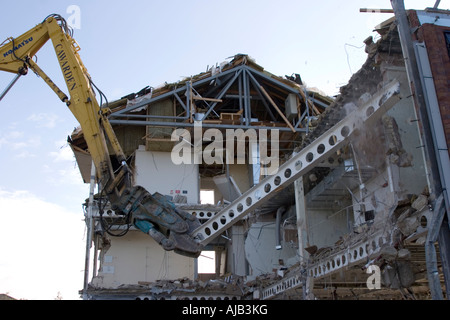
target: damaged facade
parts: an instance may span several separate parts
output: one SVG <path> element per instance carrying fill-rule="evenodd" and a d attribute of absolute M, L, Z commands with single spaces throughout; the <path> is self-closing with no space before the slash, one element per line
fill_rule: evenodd
<path fill-rule="evenodd" d="M 381 38 L 375 43 L 371 37 L 366 40 L 367 61 L 334 99 L 304 86 L 299 75 L 280 77 L 267 72 L 247 55 L 238 55 L 189 79 L 155 88 L 146 88 L 109 104 L 112 113 L 109 118 L 126 155 L 131 158 L 135 170 L 134 183 L 171 197 L 176 206 L 196 216 L 202 224 L 198 230 L 198 241 L 204 245 L 204 251 L 214 251 L 215 270 L 210 273 L 200 273 L 198 260 L 166 251 L 106 205 L 99 211 L 100 197 L 90 206 L 86 203 L 86 220 L 92 235 L 93 257 L 86 257 L 93 264 L 91 277 L 82 292 L 84 299 L 423 299 L 448 298 L 448 256 L 449 250 L 448 197 L 445 185 L 450 176 L 448 164 L 450 84 L 450 15 L 446 10 L 407 11 L 408 26 L 414 30 L 413 39 L 404 42 L 398 15 L 375 27 Z M 244 147 L 246 161 L 172 163 L 171 152 L 185 138 L 195 156 L 195 150 L 205 151 L 214 139 L 200 139 L 200 150 L 195 137 L 199 122 L 202 136 L 208 129 L 218 129 L 221 133 L 254 130 L 259 135 L 265 129 L 272 144 L 277 136 L 279 167 L 274 171 L 257 160 L 261 150 L 248 143 L 234 145 L 234 156 Z M 75 131 L 69 139 L 85 182 L 89 182 L 91 162 L 81 131 Z M 413 46 L 420 87 L 414 81 L 414 73 L 405 57 L 408 44 Z M 214 204 L 200 204 L 200 194 L 204 189 L 213 192 Z M 439 138 L 427 139 L 429 127 L 424 121 L 437 120 L 431 128 Z M 181 128 L 190 134 L 173 138 L 173 130 Z M 423 120 L 421 108 L 433 110 Z"/>

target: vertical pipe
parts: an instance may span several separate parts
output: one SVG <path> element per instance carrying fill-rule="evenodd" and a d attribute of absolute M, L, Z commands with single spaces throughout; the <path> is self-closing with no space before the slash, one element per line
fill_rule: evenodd
<path fill-rule="evenodd" d="M 281 234 L 280 230 L 281 224 L 281 218 L 282 214 L 286 211 L 285 207 L 279 207 L 276 213 L 276 227 L 275 231 L 276 235 L 276 244 L 275 248 L 276 250 L 280 250 L 282 249 L 281 240 Z"/>
<path fill-rule="evenodd" d="M 83 301 L 88 299 L 87 293 L 89 281 L 89 276 L 90 256 L 92 237 L 94 222 L 92 211 L 93 206 L 94 192 L 96 177 L 96 169 L 93 161 L 91 164 L 90 188 L 89 196 L 89 200 L 86 219 L 87 231 L 86 247 L 85 264 L 84 282 L 83 293 Z"/>

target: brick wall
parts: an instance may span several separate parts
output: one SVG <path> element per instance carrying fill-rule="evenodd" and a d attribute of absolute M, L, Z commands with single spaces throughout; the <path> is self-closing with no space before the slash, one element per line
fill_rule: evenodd
<path fill-rule="evenodd" d="M 450 27 L 443 27 L 430 24 L 424 24 L 418 29 L 417 34 L 419 41 L 424 41 L 427 48 L 427 51 L 432 72 L 437 96 L 445 132 L 447 142 L 447 146 L 450 146 L 450 58 L 445 37 L 445 32 L 450 32 Z"/>

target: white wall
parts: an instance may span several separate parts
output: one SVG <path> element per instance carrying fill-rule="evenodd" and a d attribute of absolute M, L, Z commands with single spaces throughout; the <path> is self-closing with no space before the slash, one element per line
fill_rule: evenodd
<path fill-rule="evenodd" d="M 145 148 L 141 148 L 136 151 L 135 165 L 136 167 L 136 173 L 135 178 L 136 184 L 144 187 L 151 193 L 158 192 L 165 195 L 175 196 L 179 190 L 180 195 L 187 196 L 187 202 L 194 204 L 199 203 L 199 172 L 198 165 L 192 164 L 184 164 L 176 165 L 172 162 L 170 152 L 165 152 L 145 151 Z"/>
<path fill-rule="evenodd" d="M 251 268 L 253 277 L 254 276 L 265 273 L 269 273 L 276 269 L 280 268 L 280 259 L 284 261 L 284 266 L 288 267 L 299 260 L 296 257 L 297 249 L 284 241 L 281 241 L 282 249 L 276 251 L 276 226 L 275 221 L 263 221 L 253 223 L 247 232 L 247 236 L 245 242 L 245 251 L 247 260 Z"/>
<path fill-rule="evenodd" d="M 194 279 L 194 259 L 183 256 L 172 252 L 168 252 L 164 250 L 149 236 L 140 231 L 131 231 L 122 237 L 111 237 L 111 248 L 105 253 L 97 278 L 91 283 L 103 288 L 116 288 L 123 284 L 137 284 L 141 281 L 148 282 L 152 282 L 162 279 L 176 279 L 184 277 Z"/>
<path fill-rule="evenodd" d="M 353 219 L 351 209 L 347 211 L 345 208 L 340 210 L 335 210 L 307 209 L 308 219 L 308 227 L 309 245 L 315 245 L 319 248 L 330 246 L 333 246 L 340 238 L 342 236 L 349 233 L 349 224 Z"/>
<path fill-rule="evenodd" d="M 140 231 L 131 231 L 122 237 L 111 237 L 111 246 L 104 256 L 98 275 L 92 283 L 103 288 L 115 288 L 123 284 L 136 284 L 140 281 L 151 282 L 161 279 L 175 279 L 185 277 L 193 279 L 194 275 L 194 259 L 171 252 L 166 251 L 149 236 Z M 171 162 L 170 152 L 161 152 L 145 151 L 145 147 L 136 151 L 135 163 L 136 169 L 135 183 L 145 188 L 151 193 L 158 192 L 164 195 L 176 196 L 176 190 L 180 190 L 180 195 L 187 196 L 188 203 L 199 203 L 199 192 L 198 165 L 176 165 Z"/>
<path fill-rule="evenodd" d="M 424 151 L 419 133 L 419 125 L 418 118 L 413 103 L 413 99 L 410 98 L 411 92 L 408 85 L 408 81 L 404 68 L 399 71 L 394 68 L 390 69 L 388 68 L 386 74 L 388 78 L 399 78 L 402 84 L 400 87 L 402 99 L 386 113 L 387 115 L 393 117 L 396 121 L 404 150 L 411 156 L 411 162 L 412 166 L 399 168 L 399 198 L 403 198 L 408 194 L 420 194 L 427 185 L 426 168 L 424 161 Z"/>
<path fill-rule="evenodd" d="M 411 194 L 418 194 L 422 193 L 427 185 L 427 179 L 423 153 L 422 143 L 419 135 L 417 118 L 411 98 L 405 98 L 401 100 L 387 112 L 387 116 L 394 118 L 398 128 L 398 133 L 401 140 L 402 147 L 411 160 L 410 165 L 400 166 L 389 162 L 384 151 L 388 148 L 383 144 L 381 139 L 377 143 L 381 144 L 379 155 L 385 157 L 385 169 L 379 170 L 378 175 L 370 181 L 365 183 L 366 195 L 366 210 L 375 210 L 375 220 L 381 220 L 386 218 L 393 206 L 400 200 L 406 199 Z M 399 78 L 402 84 L 401 87 L 401 97 L 409 97 L 410 93 L 404 69 L 392 67 L 387 69 L 387 78 Z M 360 208 L 354 200 L 355 220 L 355 224 L 358 225 L 364 222 L 364 216 L 359 215 L 358 211 Z M 361 190 L 358 188 L 352 191 L 361 198 Z M 363 159 L 368 164 L 370 164 L 370 159 Z M 371 141 L 367 141 L 366 144 L 370 145 Z M 387 133 L 386 128 L 383 132 Z"/>
<path fill-rule="evenodd" d="M 388 113 L 388 115 L 393 117 L 396 121 L 399 129 L 399 133 L 401 138 L 403 147 L 408 154 L 411 155 L 412 160 L 411 162 L 412 166 L 399 168 L 399 197 L 403 198 L 408 194 L 420 194 L 427 185 L 426 169 L 425 168 L 422 143 L 419 135 L 417 118 L 410 99 L 403 99 L 392 108 Z M 405 91 L 402 95 L 406 96 L 409 91 Z"/>
<path fill-rule="evenodd" d="M 364 202 L 366 211 L 375 210 L 375 219 L 379 220 L 387 217 L 391 209 L 396 206 L 399 199 L 398 197 L 399 191 L 399 167 L 389 163 L 389 167 L 385 170 L 381 172 L 371 180 L 365 183 L 365 197 Z M 353 200 L 354 208 L 353 206 L 355 226 L 365 223 L 365 218 L 364 214 L 361 214 L 361 206 L 354 198 Z M 361 201 L 362 197 L 362 191 L 358 188 L 352 191 L 358 197 L 358 201 Z"/>
<path fill-rule="evenodd" d="M 231 249 L 228 250 L 227 269 L 234 274 L 240 276 L 245 276 L 247 272 L 246 268 L 245 245 L 245 233 L 243 225 L 233 225 L 229 230 L 229 236 L 231 236 Z"/>

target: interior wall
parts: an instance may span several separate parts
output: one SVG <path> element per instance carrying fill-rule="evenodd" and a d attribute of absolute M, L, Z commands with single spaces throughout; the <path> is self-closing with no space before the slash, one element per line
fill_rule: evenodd
<path fill-rule="evenodd" d="M 229 242 L 230 246 L 227 251 L 227 270 L 233 274 L 240 276 L 244 276 L 247 275 L 247 263 L 245 255 L 245 233 L 243 225 L 233 225 L 228 231 L 228 235 L 232 241 Z"/>
<path fill-rule="evenodd" d="M 276 250 L 276 225 L 275 220 L 272 221 L 262 221 L 253 223 L 247 232 L 247 236 L 245 242 L 245 246 L 246 258 L 251 268 L 253 277 L 260 274 L 273 272 L 274 269 L 278 269 L 283 266 L 288 267 L 299 261 L 296 258 L 297 248 L 284 241 L 283 236 L 281 242 L 281 250 Z"/>
<path fill-rule="evenodd" d="M 404 98 L 388 111 L 387 114 L 395 119 L 398 127 L 398 132 L 400 136 L 403 147 L 410 157 L 411 161 L 411 166 L 399 166 L 399 184 L 400 192 L 399 196 L 403 198 L 408 194 L 420 194 L 427 185 L 426 169 L 424 159 L 423 148 L 420 148 L 423 144 L 420 137 L 416 112 L 411 98 Z M 401 83 L 401 97 L 407 97 L 411 95 L 406 74 L 403 70 L 399 71 L 388 69 L 386 73 L 388 77 L 400 79 Z"/>
<path fill-rule="evenodd" d="M 184 164 L 176 165 L 171 161 L 171 152 L 166 152 L 146 151 L 145 148 L 139 148 L 136 152 L 135 164 L 136 168 L 135 180 L 137 185 L 141 185 L 151 193 L 158 192 L 164 195 L 169 195 L 173 197 L 179 194 L 187 197 L 187 202 L 193 204 L 198 204 L 200 200 L 199 197 L 199 169 L 197 164 Z"/>
<path fill-rule="evenodd" d="M 315 245 L 318 248 L 332 246 L 344 235 L 349 233 L 349 225 L 352 225 L 353 221 L 353 213 L 351 208 L 344 208 L 338 211 L 319 209 L 307 209 L 308 219 L 308 229 L 309 246 Z"/>
<path fill-rule="evenodd" d="M 360 225 L 366 222 L 364 213 L 361 209 L 361 203 L 364 203 L 365 212 L 374 210 L 375 219 L 380 220 L 387 218 L 390 211 L 397 206 L 399 189 L 399 167 L 395 165 L 390 164 L 387 168 L 372 179 L 364 184 L 365 188 L 365 196 L 364 200 L 361 190 L 358 188 L 352 191 L 359 199 L 353 199 L 353 208 L 355 225 Z"/>
<path fill-rule="evenodd" d="M 148 282 L 153 282 L 163 279 L 176 279 L 184 277 L 194 279 L 194 259 L 190 258 L 171 252 L 166 251 L 159 246 L 152 238 L 140 231 L 131 231 L 122 237 L 111 237 L 111 246 L 107 252 L 103 255 L 103 259 L 100 263 L 100 268 L 97 276 L 92 283 L 103 288 L 116 288 L 123 284 L 137 284 L 141 281 Z"/>
<path fill-rule="evenodd" d="M 422 144 L 419 133 L 417 118 L 411 96 L 405 69 L 403 66 L 397 66 L 383 63 L 382 69 L 385 82 L 396 78 L 400 83 L 400 96 L 404 98 L 396 103 L 380 120 L 370 127 L 365 127 L 360 134 L 351 138 L 354 147 L 357 160 L 360 166 L 370 167 L 377 170 L 377 175 L 369 181 L 364 183 L 364 193 L 359 187 L 352 190 L 353 194 L 357 195 L 358 199 L 353 199 L 354 205 L 354 216 L 355 224 L 359 225 L 365 222 L 364 214 L 361 214 L 361 206 L 357 203 L 364 197 L 366 211 L 374 210 L 375 214 L 381 219 L 387 215 L 392 208 L 400 200 L 406 199 L 409 195 L 422 193 L 427 185 L 427 179 Z"/>
<path fill-rule="evenodd" d="M 233 178 L 239 188 L 241 193 L 243 193 L 249 189 L 250 188 L 250 184 L 249 167 L 252 168 L 247 164 L 229 164 L 229 173 Z"/>

